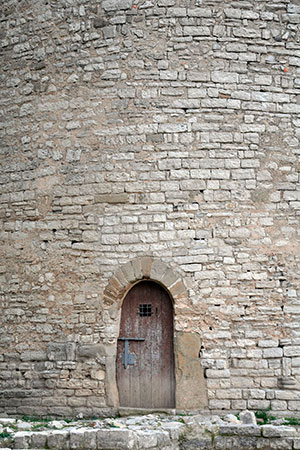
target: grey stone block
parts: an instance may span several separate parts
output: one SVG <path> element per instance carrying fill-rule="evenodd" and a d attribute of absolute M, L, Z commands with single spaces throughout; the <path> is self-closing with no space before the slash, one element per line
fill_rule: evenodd
<path fill-rule="evenodd" d="M 261 429 L 259 426 L 251 424 L 231 424 L 229 425 L 222 425 L 219 427 L 219 431 L 220 435 L 230 435 L 249 436 L 261 436 Z"/>
<path fill-rule="evenodd" d="M 101 430 L 97 431 L 97 445 L 99 449 L 110 449 L 125 450 L 134 449 L 136 442 L 136 436 L 134 432 L 129 430 L 123 429 L 114 429 L 112 430 Z"/>
<path fill-rule="evenodd" d="M 48 435 L 47 440 L 47 444 L 48 448 L 55 450 L 64 450 L 64 449 L 69 447 L 69 431 L 63 430 L 52 430 Z"/>
<path fill-rule="evenodd" d="M 262 436 L 270 438 L 287 437 L 291 437 L 296 435 L 296 429 L 292 427 L 288 426 L 280 426 L 268 425 L 264 425 L 260 428 L 262 428 Z"/>
<path fill-rule="evenodd" d="M 240 413 L 239 416 L 240 419 L 243 424 L 248 424 L 257 425 L 256 417 L 253 411 L 251 411 L 245 410 Z"/>

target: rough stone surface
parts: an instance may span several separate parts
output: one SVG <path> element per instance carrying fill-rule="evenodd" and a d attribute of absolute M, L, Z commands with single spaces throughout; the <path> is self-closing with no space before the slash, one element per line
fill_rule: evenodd
<path fill-rule="evenodd" d="M 20 431 L 22 423 L 17 420 L 7 424 L 0 417 L 0 423 L 4 425 L 6 432 L 11 437 L 4 439 L 0 439 L 0 448 L 33 449 L 49 448 L 59 450 L 79 449 L 83 450 L 110 449 L 119 450 L 130 449 L 134 450 L 143 449 L 175 450 L 184 449 L 243 449 L 247 450 L 260 448 L 267 449 L 286 449 L 299 448 L 299 433 L 293 427 L 269 425 L 260 426 L 254 425 L 245 425 L 239 421 L 233 425 L 231 418 L 206 415 L 170 416 L 163 414 L 150 414 L 146 416 L 132 416 L 115 419 L 75 420 L 71 421 L 57 420 L 50 422 L 41 421 L 25 422 L 31 430 L 26 432 Z"/>
<path fill-rule="evenodd" d="M 279 416 L 300 415 L 300 256 L 299 101 L 300 87 L 299 0 L 245 0 L 230 2 L 203 0 L 110 0 L 26 1 L 6 0 L 1 5 L 0 201 L 0 410 L 12 415 L 103 416 L 114 414 L 119 405 L 116 385 L 115 360 L 122 298 L 136 281 L 151 278 L 167 288 L 174 302 L 174 336 L 195 336 L 192 364 L 183 361 L 176 372 L 178 407 L 201 409 L 205 404 L 210 412 L 270 409 Z M 243 445 L 233 437 L 219 436 L 215 446 L 251 447 L 251 435 Z M 193 386 L 185 400 L 181 386 Z M 19 435 L 20 444 L 26 446 L 27 435 Z"/>
<path fill-rule="evenodd" d="M 176 390 L 176 404 L 178 409 L 202 409 L 207 407 L 206 387 L 202 368 L 200 363 L 199 354 L 201 343 L 198 333 L 177 333 L 175 342 L 176 368 L 180 375 L 177 377 Z"/>
<path fill-rule="evenodd" d="M 254 411 L 249 411 L 245 410 L 247 411 L 242 411 L 239 415 L 240 421 L 244 424 L 248 424 L 257 425 L 257 421 L 254 413 L 252 412 Z"/>

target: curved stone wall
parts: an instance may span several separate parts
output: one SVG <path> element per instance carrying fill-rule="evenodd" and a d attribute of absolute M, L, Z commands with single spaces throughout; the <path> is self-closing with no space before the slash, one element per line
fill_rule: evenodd
<path fill-rule="evenodd" d="M 117 404 L 113 370 L 121 301 L 130 284 L 146 276 L 148 261 L 156 261 L 148 275 L 170 291 L 174 301 L 178 360 L 187 354 L 182 370 L 184 384 L 198 374 L 201 379 L 201 392 L 190 389 L 184 408 L 201 409 L 207 406 L 212 411 L 271 408 L 278 415 L 299 415 L 300 270 L 299 227 L 300 193 L 299 170 L 300 5 L 298 0 L 261 1 L 177 0 L 8 0 L 1 5 L 1 117 L 0 296 L 0 408 L 11 414 L 97 415 L 113 413 Z M 123 276 L 126 268 L 134 273 Z"/>

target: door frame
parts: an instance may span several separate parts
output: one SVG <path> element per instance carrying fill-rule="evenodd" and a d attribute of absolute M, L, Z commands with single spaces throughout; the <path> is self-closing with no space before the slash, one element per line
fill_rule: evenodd
<path fill-rule="evenodd" d="M 199 357 L 199 350 L 201 346 L 200 333 L 193 332 L 176 331 L 177 313 L 177 306 L 184 304 L 192 308 L 183 279 L 179 273 L 163 261 L 149 256 L 144 256 L 133 260 L 121 266 L 110 279 L 103 293 L 103 304 L 109 311 L 111 317 L 115 317 L 114 332 L 109 341 L 114 343 L 106 345 L 105 356 L 106 369 L 105 378 L 105 386 L 107 406 L 120 409 L 116 373 L 117 341 L 119 334 L 122 304 L 127 294 L 134 286 L 142 281 L 152 281 L 160 285 L 167 293 L 173 305 L 173 334 L 175 369 L 175 410 L 202 410 L 207 408 L 207 393 L 206 382 Z M 185 351 L 191 347 L 191 341 L 194 347 L 192 353 Z M 194 365 L 194 373 L 190 373 L 190 367 Z M 196 390 L 200 395 L 195 396 Z M 190 388 L 187 393 L 187 384 Z"/>

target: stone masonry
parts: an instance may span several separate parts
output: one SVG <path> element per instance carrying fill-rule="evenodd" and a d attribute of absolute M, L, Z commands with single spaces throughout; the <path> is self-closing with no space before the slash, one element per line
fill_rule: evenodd
<path fill-rule="evenodd" d="M 10 414 L 77 416 L 109 415 L 119 407 L 115 375 L 116 346 L 122 301 L 131 286 L 142 279 L 152 279 L 166 288 L 174 303 L 176 382 L 176 409 L 207 410 L 211 412 L 270 409 L 276 414 L 300 417 L 300 144 L 300 0 L 50 0 L 4 0 L 0 6 L 1 83 L 0 262 L 0 410 Z"/>
<path fill-rule="evenodd" d="M 107 418 L 102 420 L 53 420 L 29 422 L 21 419 L 9 418 L 0 418 L 0 449 L 7 450 L 12 449 L 21 450 L 28 449 L 39 450 L 43 449 L 62 450 L 95 450 L 99 449 L 114 450 L 140 450 L 144 449 L 161 450 L 252 450 L 256 449 L 271 450 L 293 450 L 300 449 L 300 432 L 293 427 L 282 424 L 257 424 L 256 420 L 248 421 L 239 420 L 234 416 L 229 414 L 222 418 L 217 416 L 201 415 L 175 416 L 159 414 L 150 414 L 145 416 L 120 418 L 116 419 Z M 4 432 L 5 438 L 1 437 L 1 430 L 5 430 Z"/>

